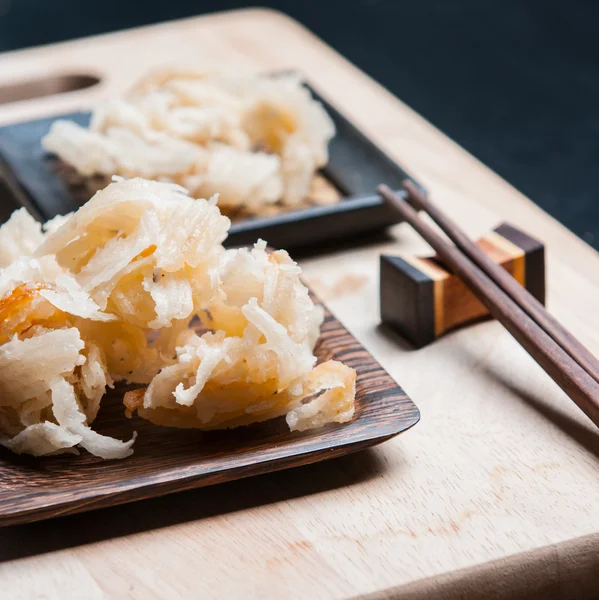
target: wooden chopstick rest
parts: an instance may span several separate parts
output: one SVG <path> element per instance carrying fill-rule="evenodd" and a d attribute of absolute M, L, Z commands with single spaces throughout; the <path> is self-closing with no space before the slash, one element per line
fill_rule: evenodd
<path fill-rule="evenodd" d="M 380 309 L 382 322 L 406 339 L 416 347 L 423 347 L 447 332 L 461 326 L 465 326 L 488 316 L 488 311 L 485 307 L 458 277 L 449 270 L 438 257 L 393 256 L 380 255 Z M 500 225 L 480 239 L 476 243 L 491 259 L 500 264 L 540 302 L 545 303 L 545 253 L 543 244 L 515 227 L 505 223 Z"/>
<path fill-rule="evenodd" d="M 599 427 L 599 361 L 577 339 L 546 311 L 543 305 L 501 267 L 495 263 L 471 241 L 463 230 L 408 181 L 403 184 L 409 195 L 409 202 L 405 201 L 385 184 L 378 185 L 377 190 L 387 203 L 438 253 L 484 304 L 489 311 L 583 412 Z M 441 235 L 425 220 L 420 218 L 419 214 L 412 204 L 426 212 L 446 236 Z M 454 241 L 455 245 L 448 243 L 446 237 Z"/>

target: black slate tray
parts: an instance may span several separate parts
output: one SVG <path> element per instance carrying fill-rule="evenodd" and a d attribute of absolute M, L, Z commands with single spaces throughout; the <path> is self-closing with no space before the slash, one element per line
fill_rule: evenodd
<path fill-rule="evenodd" d="M 398 215 L 386 206 L 375 192 L 376 185 L 383 182 L 397 190 L 408 174 L 357 128 L 311 88 L 307 86 L 315 98 L 321 102 L 334 122 L 337 132 L 329 147 L 330 159 L 322 174 L 340 190 L 344 198 L 338 204 L 312 207 L 265 218 L 248 219 L 233 224 L 225 245 L 234 246 L 251 244 L 259 237 L 268 241 L 271 247 L 296 248 L 316 245 L 373 233 L 398 222 Z M 0 222 L 6 220 L 13 209 L 24 205 L 37 219 L 44 220 L 78 209 L 78 205 L 64 180 L 53 171 L 40 142 L 56 118 L 71 119 L 82 125 L 88 125 L 90 116 L 89 112 L 79 112 L 0 127 Z"/>

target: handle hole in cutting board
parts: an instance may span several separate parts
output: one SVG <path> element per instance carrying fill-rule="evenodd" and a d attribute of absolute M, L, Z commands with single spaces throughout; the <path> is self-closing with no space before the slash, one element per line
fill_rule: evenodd
<path fill-rule="evenodd" d="M 89 88 L 100 83 L 101 79 L 94 75 L 76 73 L 72 73 L 19 81 L 8 84 L 0 84 L 0 104 L 4 104 L 43 97 Z"/>

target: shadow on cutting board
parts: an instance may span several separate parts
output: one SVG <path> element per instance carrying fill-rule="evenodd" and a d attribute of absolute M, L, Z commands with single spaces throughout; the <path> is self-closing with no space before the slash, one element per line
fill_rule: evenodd
<path fill-rule="evenodd" d="M 115 538 L 248 509 L 366 482 L 383 474 L 387 465 L 377 449 L 367 449 L 360 452 L 328 461 L 213 486 L 173 494 L 166 496 L 30 524 L 10 526 L 0 529 L 3 542 L 0 546 L 0 562 L 4 562 Z"/>
<path fill-rule="evenodd" d="M 599 430 L 588 420 L 584 423 L 570 416 L 566 413 L 550 405 L 544 400 L 505 376 L 494 368 L 492 363 L 479 363 L 477 367 L 485 376 L 493 380 L 507 390 L 511 395 L 516 397 L 564 432 L 588 452 L 599 458 Z M 460 351 L 465 354 L 469 354 L 472 361 L 478 359 L 463 346 Z M 565 404 L 572 402 L 564 395 L 563 399 Z M 586 419 L 581 411 L 582 419 Z"/>
<path fill-rule="evenodd" d="M 511 392 L 537 412 L 556 426 L 569 436 L 588 452 L 599 458 L 599 432 L 590 421 L 588 426 L 584 425 L 563 412 L 548 404 L 539 397 L 532 394 L 522 387 L 516 385 L 512 382 L 494 372 L 489 371 L 489 375 L 493 377 Z M 568 402 L 568 398 L 564 398 L 564 402 Z"/>

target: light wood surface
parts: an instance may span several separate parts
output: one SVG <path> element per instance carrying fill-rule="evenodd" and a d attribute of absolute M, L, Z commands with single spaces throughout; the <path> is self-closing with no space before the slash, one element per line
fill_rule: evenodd
<path fill-rule="evenodd" d="M 498 323 L 488 322 L 449 335 L 417 352 L 378 330 L 378 254 L 426 252 L 427 248 L 408 227 L 399 225 L 386 242 L 330 254 L 302 262 L 307 279 L 331 309 L 411 395 L 422 411 L 422 420 L 414 429 L 374 450 L 334 462 L 75 517 L 1 531 L 0 596 L 8 598 L 224 598 L 340 598 L 376 592 L 599 531 L 599 437 L 595 428 Z M 255 69 L 301 68 L 312 84 L 421 181 L 436 201 L 475 238 L 502 221 L 510 221 L 547 244 L 548 306 L 590 349 L 598 353 L 599 258 L 595 252 L 411 110 L 296 23 L 277 13 L 255 10 L 199 18 L 0 56 L 0 82 L 59 70 L 100 73 L 102 86 L 64 96 L 0 107 L 0 121 L 6 122 L 85 107 L 100 97 L 119 92 L 150 66 L 186 59 L 234 61 Z"/>

